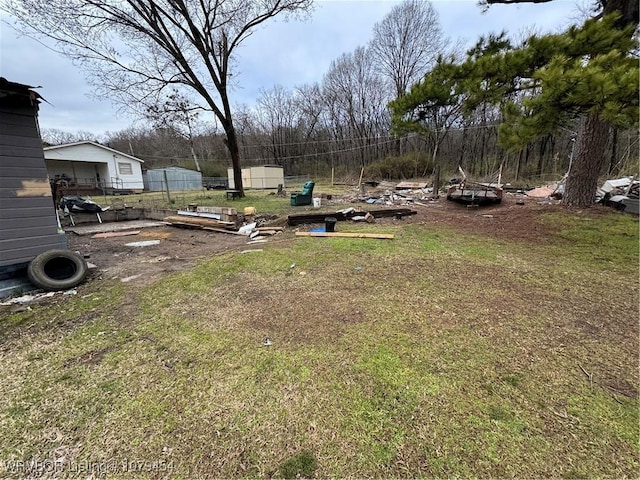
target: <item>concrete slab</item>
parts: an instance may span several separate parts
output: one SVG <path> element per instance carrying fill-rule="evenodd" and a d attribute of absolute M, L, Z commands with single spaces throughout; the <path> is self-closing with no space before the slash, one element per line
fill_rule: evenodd
<path fill-rule="evenodd" d="M 107 223 L 86 225 L 80 226 L 66 227 L 64 228 L 65 232 L 71 232 L 80 235 L 85 235 L 109 232 L 155 227 L 165 226 L 166 223 L 157 221 L 143 220 L 134 220 L 132 221 L 126 221 Z"/>

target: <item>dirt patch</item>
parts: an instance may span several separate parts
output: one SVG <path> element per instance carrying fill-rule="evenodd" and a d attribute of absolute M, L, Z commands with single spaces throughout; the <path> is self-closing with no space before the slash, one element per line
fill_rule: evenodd
<path fill-rule="evenodd" d="M 152 283 L 166 274 L 184 270 L 191 267 L 198 261 L 217 254 L 246 246 L 247 238 L 235 235 L 212 233 L 199 230 L 168 227 L 145 228 L 137 235 L 107 238 L 93 238 L 89 235 L 83 236 L 68 234 L 69 247 L 89 257 L 88 261 L 96 265 L 97 269 L 91 274 L 95 278 L 117 278 L 126 283 L 145 285 Z M 158 244 L 145 246 L 127 246 L 130 243 L 157 239 Z"/>
<path fill-rule="evenodd" d="M 91 234 L 82 236 L 71 233 L 67 235 L 70 248 L 89 256 L 89 261 L 99 268 L 91 275 L 103 278 L 117 278 L 125 282 L 140 285 L 151 284 L 166 274 L 191 268 L 198 261 L 229 251 L 246 249 L 248 238 L 241 236 L 166 226 L 166 227 L 143 228 L 138 235 L 106 238 L 91 238 Z M 501 204 L 474 208 L 448 201 L 444 197 L 432 202 L 420 202 L 424 205 L 408 205 L 418 214 L 404 217 L 400 220 L 389 218 L 376 219 L 377 224 L 415 224 L 429 226 L 444 226 L 465 233 L 506 240 L 516 240 L 542 244 L 549 243 L 554 232 L 551 225 L 539 221 L 540 214 L 567 211 L 560 204 L 508 194 Z M 611 209 L 595 206 L 589 209 L 576 211 L 576 213 L 593 216 L 611 213 Z M 158 244 L 141 247 L 127 246 L 128 243 L 157 239 Z M 284 234 L 268 241 L 288 239 L 293 228 L 289 228 Z"/>
<path fill-rule="evenodd" d="M 117 347 L 114 346 L 111 346 L 100 349 L 86 352 L 78 357 L 74 358 L 67 359 L 64 364 L 65 367 L 76 365 L 96 365 L 100 363 L 106 354 L 112 351 Z"/>
<path fill-rule="evenodd" d="M 501 204 L 471 208 L 442 198 L 425 206 L 417 205 L 411 207 L 419 213 L 415 216 L 407 217 L 401 221 L 409 221 L 413 223 L 451 227 L 465 233 L 484 235 L 494 238 L 512 240 L 524 240 L 537 243 L 547 243 L 551 233 L 550 229 L 536 220 L 543 213 L 560 211 L 564 208 L 559 205 L 532 199 L 522 199 L 521 197 L 507 196 Z M 518 204 L 517 201 L 524 201 L 524 204 Z"/>

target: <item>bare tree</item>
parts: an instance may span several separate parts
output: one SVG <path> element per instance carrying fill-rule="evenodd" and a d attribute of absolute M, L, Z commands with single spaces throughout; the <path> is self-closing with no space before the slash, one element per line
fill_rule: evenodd
<path fill-rule="evenodd" d="M 313 5 L 311 0 L 50 0 L 4 0 L 0 8 L 16 18 L 23 32 L 49 38 L 55 41 L 62 52 L 83 66 L 89 72 L 89 80 L 100 94 L 121 102 L 129 108 L 138 109 L 157 102 L 157 98 L 167 86 L 190 89 L 203 103 L 202 107 L 213 112 L 224 129 L 233 166 L 235 186 L 242 191 L 242 183 L 239 150 L 229 97 L 229 84 L 233 69 L 234 54 L 239 46 L 257 26 L 278 15 L 285 16 L 308 13 Z"/>
<path fill-rule="evenodd" d="M 385 16 L 383 20 L 374 26 L 374 35 L 370 45 L 371 50 L 378 63 L 378 67 L 382 75 L 391 81 L 395 90 L 396 98 L 405 93 L 408 87 L 417 81 L 427 70 L 429 66 L 433 63 L 443 47 L 443 38 L 438 16 L 430 1 L 426 0 L 406 0 L 401 4 L 397 5 Z"/>
<path fill-rule="evenodd" d="M 58 129 L 52 128 L 42 130 L 42 137 L 44 142 L 50 145 L 59 145 L 84 141 L 100 142 L 100 138 L 91 132 L 79 131 L 72 133 Z"/>
<path fill-rule="evenodd" d="M 305 140 L 309 140 L 318 127 L 320 117 L 322 114 L 322 93 L 318 84 L 303 85 L 296 88 L 294 101 L 298 107 L 301 117 L 301 126 L 304 130 L 303 136 Z"/>
<path fill-rule="evenodd" d="M 389 133 L 390 116 L 386 106 L 389 100 L 385 93 L 383 81 L 375 72 L 373 58 L 368 48 L 359 47 L 352 53 L 344 54 L 331 64 L 329 71 L 323 79 L 323 99 L 336 137 L 350 140 L 351 148 L 359 158 L 359 165 L 365 166 L 370 156 L 377 155 L 379 142 L 375 137 Z"/>
<path fill-rule="evenodd" d="M 198 117 L 200 108 L 190 103 L 188 99 L 181 95 L 177 89 L 174 89 L 164 100 L 161 104 L 149 106 L 146 112 L 145 116 L 154 123 L 155 128 L 168 128 L 184 138 L 188 141 L 192 157 L 194 161 L 197 171 L 201 172 L 200 165 L 194 147 L 194 130 L 197 124 Z"/>
<path fill-rule="evenodd" d="M 298 110 L 293 100 L 292 94 L 280 85 L 276 85 L 270 90 L 262 90 L 255 112 L 257 121 L 268 138 L 269 144 L 267 158 L 271 157 L 275 163 L 281 165 L 288 171 L 290 165 L 287 159 L 299 153 L 291 147 L 299 147 L 301 138 L 298 134 L 297 127 L 299 115 Z"/>

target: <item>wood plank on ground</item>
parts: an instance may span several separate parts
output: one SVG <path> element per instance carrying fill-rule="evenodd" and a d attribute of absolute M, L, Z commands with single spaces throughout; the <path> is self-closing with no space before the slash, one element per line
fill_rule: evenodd
<path fill-rule="evenodd" d="M 118 231 L 110 232 L 98 233 L 92 236 L 91 238 L 105 238 L 125 236 L 136 235 L 140 234 L 141 230 L 129 230 L 127 231 Z"/>
<path fill-rule="evenodd" d="M 189 225 L 195 227 L 207 227 L 224 228 L 235 229 L 235 223 L 222 221 L 219 220 L 202 218 L 182 216 L 169 216 L 162 219 L 166 222 L 170 223 L 174 225 Z"/>
<path fill-rule="evenodd" d="M 360 233 L 338 232 L 296 232 L 296 236 L 323 237 L 331 237 L 354 238 L 384 239 L 393 239 L 395 235 L 391 234 Z"/>

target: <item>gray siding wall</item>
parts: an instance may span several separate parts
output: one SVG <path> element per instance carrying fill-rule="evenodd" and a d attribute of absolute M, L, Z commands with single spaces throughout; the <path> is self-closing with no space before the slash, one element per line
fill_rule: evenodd
<path fill-rule="evenodd" d="M 37 128 L 35 107 L 28 108 L 0 106 L 0 268 L 29 262 L 40 253 L 53 248 L 66 248 L 66 240 L 63 234 L 58 233 L 56 215 L 49 185 L 40 136 Z"/>

